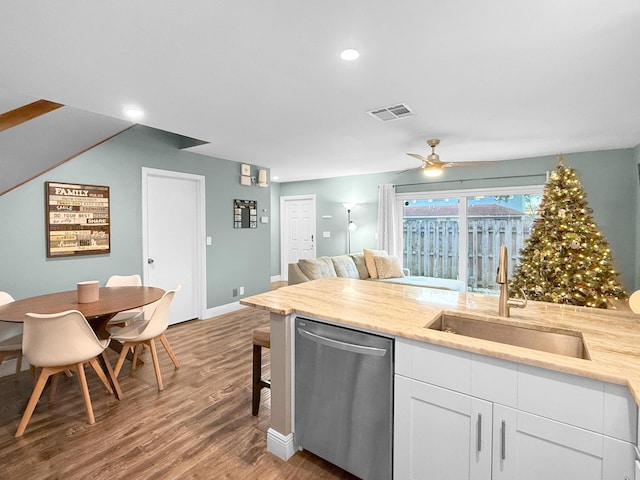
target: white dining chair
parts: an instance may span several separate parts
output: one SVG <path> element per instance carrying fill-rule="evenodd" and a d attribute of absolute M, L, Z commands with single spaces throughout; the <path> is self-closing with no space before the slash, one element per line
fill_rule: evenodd
<path fill-rule="evenodd" d="M 20 437 L 24 432 L 36 406 L 49 377 L 71 369 L 77 372 L 82 391 L 89 424 L 95 423 L 89 392 L 85 375 L 84 364 L 89 363 L 109 392 L 113 393 L 108 380 L 98 362 L 97 356 L 101 354 L 109 344 L 109 339 L 102 340 L 98 339 L 82 313 L 74 310 L 51 314 L 42 314 L 28 313 L 24 321 L 23 343 L 22 348 L 24 354 L 33 366 L 42 368 L 20 422 L 15 436 Z"/>
<path fill-rule="evenodd" d="M 177 370 L 180 365 L 170 346 L 165 334 L 166 329 L 168 328 L 170 304 L 176 292 L 182 287 L 178 285 L 175 289 L 166 291 L 162 298 L 156 302 L 149 316 L 135 321 L 128 325 L 114 331 L 110 338 L 123 343 L 122 349 L 114 369 L 114 375 L 117 377 L 122 368 L 123 364 L 128 352 L 133 349 L 132 369 L 136 367 L 138 345 L 146 345 L 150 347 L 157 382 L 159 390 L 163 390 L 163 385 L 157 353 L 155 340 L 159 338 Z"/>
<path fill-rule="evenodd" d="M 6 358 L 16 357 L 16 367 L 15 371 L 16 375 L 20 373 L 22 365 L 22 334 L 23 328 L 21 323 L 13 322 L 0 321 L 0 366 Z M 0 305 L 4 305 L 13 302 L 14 298 L 6 292 L 0 290 Z"/>
<path fill-rule="evenodd" d="M 105 287 L 134 286 L 142 286 L 141 275 L 135 274 L 133 275 L 112 275 L 106 282 Z M 107 322 L 106 328 L 109 329 L 114 326 L 123 326 L 143 314 L 143 309 L 132 309 L 118 313 Z"/>
<path fill-rule="evenodd" d="M 640 290 L 637 290 L 631 294 L 629 298 L 629 306 L 634 313 L 640 313 Z"/>

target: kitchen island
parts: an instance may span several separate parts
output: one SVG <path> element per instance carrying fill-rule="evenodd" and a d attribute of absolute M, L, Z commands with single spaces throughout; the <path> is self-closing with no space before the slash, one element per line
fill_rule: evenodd
<path fill-rule="evenodd" d="M 513 376 L 514 388 L 526 384 L 525 375 L 532 376 L 535 369 L 555 375 L 553 382 L 577 377 L 593 383 L 580 386 L 587 392 L 597 390 L 602 381 L 604 395 L 600 409 L 605 417 L 621 410 L 630 430 L 622 436 L 627 442 L 633 433 L 633 443 L 637 443 L 637 405 L 632 413 L 626 398 L 640 405 L 640 317 L 629 312 L 531 302 L 523 309 L 512 310 L 510 318 L 498 317 L 498 297 L 339 278 L 326 278 L 288 287 L 243 299 L 241 304 L 271 311 L 272 415 L 268 437 L 269 451 L 287 459 L 295 452 L 292 424 L 292 320 L 297 316 L 304 316 L 361 330 L 383 334 L 397 339 L 396 364 L 403 370 L 395 373 L 409 377 L 421 353 L 412 354 L 413 349 L 430 348 L 468 358 L 471 366 L 486 359 L 496 362 L 500 371 L 516 371 L 521 377 Z M 567 332 L 583 340 L 585 351 L 581 358 L 556 354 L 428 328 L 424 328 L 444 314 L 471 316 L 475 320 L 510 326 L 519 326 L 552 332 Z M 606 400 L 606 392 L 614 392 L 615 402 Z M 448 376 L 455 379 L 457 372 L 451 371 Z M 413 355 L 413 360 L 402 360 Z M 396 451 L 402 450 L 396 442 Z"/>

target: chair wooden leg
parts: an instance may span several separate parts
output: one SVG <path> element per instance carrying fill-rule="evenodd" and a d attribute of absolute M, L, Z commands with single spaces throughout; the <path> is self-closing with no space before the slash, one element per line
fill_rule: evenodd
<path fill-rule="evenodd" d="M 114 377 L 116 377 L 117 378 L 123 365 L 123 364 L 128 352 L 131 345 L 129 343 L 125 342 L 122 347 L 121 351 L 116 364 L 114 368 Z"/>
<path fill-rule="evenodd" d="M 17 355 L 16 364 L 16 375 L 19 375 L 21 371 L 22 363 L 22 354 L 21 352 Z"/>
<path fill-rule="evenodd" d="M 132 365 L 131 367 L 133 371 L 137 368 L 138 358 L 139 353 L 142 348 L 142 345 L 138 344 L 137 344 L 132 347 L 133 352 L 132 361 Z"/>
<path fill-rule="evenodd" d="M 46 383 L 48 378 L 51 374 L 56 372 L 56 370 L 47 367 L 43 367 L 36 382 L 31 396 L 26 407 L 16 432 L 15 437 L 19 437 L 22 436 L 31 417 Z"/>
<path fill-rule="evenodd" d="M 91 359 L 90 358 L 89 363 L 110 394 L 113 394 L 113 390 L 110 385 L 108 380 L 97 359 L 95 357 Z"/>
<path fill-rule="evenodd" d="M 54 399 L 57 388 L 60 373 L 56 373 L 54 374 L 53 374 L 50 382 L 49 391 L 49 400 L 51 403 Z"/>
<path fill-rule="evenodd" d="M 158 360 L 156 347 L 154 339 L 150 339 L 148 344 L 149 344 L 152 356 L 154 367 L 156 377 L 158 385 L 159 390 L 163 390 L 163 384 L 161 375 L 159 362 Z"/>
<path fill-rule="evenodd" d="M 160 340 L 165 348 L 175 367 L 177 370 L 180 366 L 180 365 L 176 357 L 171 348 L 167 338 L 165 334 L 164 333 L 160 335 Z"/>
<path fill-rule="evenodd" d="M 93 413 L 92 406 L 87 383 L 83 363 L 77 363 L 76 366 L 78 377 L 81 387 L 89 424 L 95 424 L 95 418 Z"/>

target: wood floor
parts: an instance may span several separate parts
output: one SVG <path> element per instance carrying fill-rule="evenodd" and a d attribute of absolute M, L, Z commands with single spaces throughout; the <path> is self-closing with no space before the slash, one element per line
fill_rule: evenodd
<path fill-rule="evenodd" d="M 90 367 L 86 370 L 96 421 L 95 425 L 88 425 L 77 378 L 61 377 L 54 400 L 50 402 L 46 389 L 22 438 L 14 439 L 15 430 L 32 389 L 29 372 L 0 378 L 0 477 L 10 479 L 118 479 L 122 478 L 151 479 L 354 479 L 351 475 L 307 452 L 299 452 L 286 462 L 266 452 L 266 432 L 269 426 L 269 390 L 263 390 L 259 417 L 251 416 L 251 331 L 268 325 L 268 313 L 247 308 L 239 311 L 204 321 L 197 320 L 170 327 L 166 335 L 182 367 L 176 371 L 162 346 L 158 348 L 165 389 L 158 392 L 149 352 L 141 354 L 145 364 L 132 373 L 127 360 L 119 377 L 124 396 L 120 402 L 108 394 Z M 264 374 L 268 377 L 268 349 L 264 354 Z M 112 365 L 116 360 L 116 354 L 112 352 Z"/>

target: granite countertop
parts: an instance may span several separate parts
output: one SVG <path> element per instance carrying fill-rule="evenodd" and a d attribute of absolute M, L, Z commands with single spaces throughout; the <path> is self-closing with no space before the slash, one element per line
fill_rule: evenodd
<path fill-rule="evenodd" d="M 241 304 L 283 315 L 294 314 L 323 319 L 344 325 L 404 338 L 412 339 L 559 371 L 627 386 L 635 400 L 640 406 L 640 316 L 627 311 L 606 310 L 530 301 L 525 309 L 512 308 L 510 318 L 498 317 L 498 297 L 494 296 L 441 290 L 344 278 L 330 277 L 286 287 L 242 299 Z M 433 330 L 424 327 L 444 312 L 463 314 L 482 320 L 533 327 L 548 330 L 561 329 L 582 333 L 590 359 L 575 358 Z"/>

